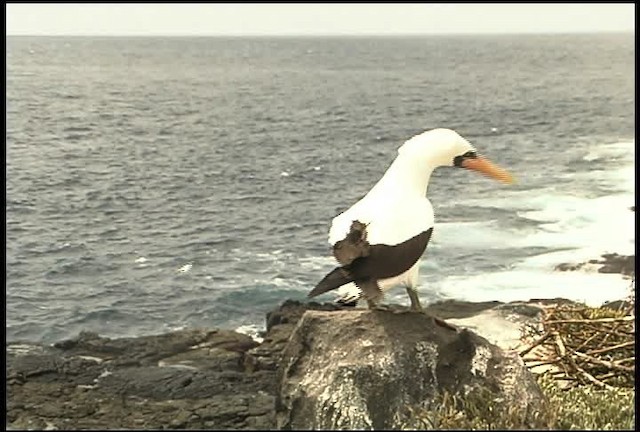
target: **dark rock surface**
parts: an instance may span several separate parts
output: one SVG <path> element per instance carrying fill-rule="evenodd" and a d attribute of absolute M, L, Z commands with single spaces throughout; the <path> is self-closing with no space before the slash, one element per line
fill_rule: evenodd
<path fill-rule="evenodd" d="M 244 372 L 244 358 L 248 350 L 258 345 L 248 336 L 225 330 L 185 330 L 162 335 L 110 340 L 91 333 L 81 333 L 77 338 L 58 343 L 51 347 L 13 343 L 7 345 L 7 384 L 8 390 L 7 427 L 15 429 L 85 429 L 108 428 L 199 429 L 257 429 L 273 427 L 274 379 L 271 371 Z"/>
<path fill-rule="evenodd" d="M 601 259 L 593 259 L 583 263 L 562 263 L 556 266 L 554 270 L 563 271 L 573 271 L 578 270 L 589 264 L 594 265 L 601 265 L 598 269 L 598 273 L 619 273 L 628 276 L 634 276 L 635 272 L 635 255 L 620 255 L 616 253 L 611 253 L 609 254 L 603 254 Z"/>
<path fill-rule="evenodd" d="M 262 343 L 258 346 L 248 351 L 244 361 L 246 370 L 251 371 L 265 370 L 268 371 L 276 371 L 280 358 L 281 354 L 284 349 L 295 326 L 306 310 L 313 310 L 334 311 L 344 309 L 345 307 L 330 303 L 318 303 L 316 302 L 304 303 L 298 301 L 286 300 L 280 307 L 268 313 L 266 317 L 266 334 Z"/>
<path fill-rule="evenodd" d="M 506 353 L 483 338 L 465 329 L 455 329 L 424 313 L 357 310 L 333 312 L 313 311 L 305 313 L 296 327 L 285 349 L 281 367 L 278 372 L 279 386 L 276 409 L 278 427 L 284 429 L 399 429 L 411 424 L 414 411 L 424 409 L 437 411 L 443 392 L 464 397 L 475 393 L 498 400 L 522 421 L 522 427 L 531 428 L 542 426 L 539 422 L 546 409 L 544 397 L 534 378 L 526 368 L 517 353 Z"/>
<path fill-rule="evenodd" d="M 463 302 L 455 300 L 445 300 L 430 305 L 425 308 L 425 312 L 436 316 L 443 319 L 460 318 L 464 318 L 475 315 L 485 310 L 493 308 L 501 305 L 504 303 L 498 301 L 482 302 Z"/>
<path fill-rule="evenodd" d="M 528 399 L 527 378 L 517 360 L 473 333 L 459 329 L 470 328 L 505 349 L 518 334 L 518 324 L 535 318 L 540 309 L 537 302 L 485 303 L 446 301 L 427 306 L 426 312 L 450 321 L 451 326 L 423 314 L 370 311 L 331 304 L 305 303 L 289 300 L 267 315 L 265 340 L 259 344 L 248 336 L 229 330 L 194 329 L 153 336 L 111 339 L 89 333 L 49 346 L 16 342 L 7 343 L 7 428 L 15 429 L 276 429 L 275 403 L 280 388 L 286 389 L 287 398 L 295 398 L 295 380 L 302 380 L 302 369 L 296 371 L 289 361 L 299 355 L 298 366 L 313 372 L 313 368 L 332 367 L 338 375 L 347 369 L 322 353 L 321 347 L 331 344 L 332 350 L 356 361 L 371 355 L 371 365 L 355 368 L 354 389 L 370 396 L 383 390 L 411 402 L 442 388 L 459 390 L 461 383 L 493 383 L 501 388 L 493 373 L 509 367 L 517 389 L 503 391 L 505 396 L 525 392 L 518 400 L 531 406 L 536 404 Z M 367 386 L 370 378 L 384 373 L 389 372 L 383 387 Z M 429 353 L 440 353 L 432 369 L 426 368 Z M 290 413 L 289 424 L 302 426 L 299 414 Z M 480 375 L 469 376 L 469 367 L 475 362 Z M 290 380 L 277 380 L 278 367 L 285 367 L 279 372 Z M 308 361 L 313 352 L 319 355 L 317 363 Z M 398 408 L 397 404 L 389 403 L 384 412 Z M 385 424 L 375 413 L 375 425 Z M 294 344 L 289 344 L 290 337 L 295 331 Z M 380 365 L 389 360 L 390 369 Z M 417 355 L 427 360 L 416 362 Z M 306 312 L 308 319 L 299 321 Z"/>
<path fill-rule="evenodd" d="M 279 308 L 267 314 L 267 332 L 261 345 L 246 335 L 227 330 L 201 329 L 179 331 L 166 334 L 133 338 L 111 339 L 84 332 L 74 339 L 62 341 L 51 346 L 17 342 L 7 343 L 7 427 L 14 429 L 85 429 L 110 428 L 199 429 L 274 429 L 275 374 L 280 356 L 296 323 L 307 309 L 335 311 L 342 307 L 332 304 L 308 303 L 285 301 Z"/>
<path fill-rule="evenodd" d="M 620 273 L 631 277 L 635 272 L 635 255 L 626 256 L 613 253 L 611 254 L 605 254 L 601 256 L 605 259 L 597 263 L 604 265 L 598 270 L 601 273 Z"/>

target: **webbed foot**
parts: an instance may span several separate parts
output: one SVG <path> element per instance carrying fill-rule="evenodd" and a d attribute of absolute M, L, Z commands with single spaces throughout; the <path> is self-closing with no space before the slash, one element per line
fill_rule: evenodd
<path fill-rule="evenodd" d="M 383 304 L 375 302 L 376 301 L 367 300 L 367 303 L 370 310 L 387 311 L 392 312 L 393 310 L 390 305 Z"/>

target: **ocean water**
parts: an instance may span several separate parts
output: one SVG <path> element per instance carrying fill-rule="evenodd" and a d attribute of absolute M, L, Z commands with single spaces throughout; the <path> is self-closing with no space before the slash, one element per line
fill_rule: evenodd
<path fill-rule="evenodd" d="M 483 153 L 515 174 L 519 183 L 508 187 L 463 170 L 441 168 L 433 174 L 428 193 L 437 216 L 433 237 L 422 262 L 420 295 L 424 304 L 447 298 L 477 301 L 564 297 L 596 304 L 626 296 L 630 280 L 593 271 L 557 272 L 554 265 L 596 258 L 605 252 L 632 253 L 635 248 L 635 174 L 634 38 L 632 34 L 574 35 L 305 38 L 153 38 L 11 37 L 7 38 L 6 153 L 6 338 L 50 343 L 88 329 L 110 337 L 152 334 L 185 327 L 262 328 L 265 314 L 286 299 L 301 299 L 334 265 L 326 241 L 330 219 L 365 194 L 390 164 L 403 141 L 428 128 L 455 128 Z M 387 301 L 408 304 L 403 288 L 390 291 Z M 329 293 L 318 300 L 332 301 Z"/>

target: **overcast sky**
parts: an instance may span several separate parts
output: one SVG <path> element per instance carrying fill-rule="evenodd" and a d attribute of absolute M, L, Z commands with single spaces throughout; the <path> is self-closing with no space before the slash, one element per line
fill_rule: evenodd
<path fill-rule="evenodd" d="M 635 4 L 433 4 L 241 4 L 44 4 L 6 4 L 6 35 L 241 35 L 388 34 L 531 33 L 554 33 L 634 31 Z"/>

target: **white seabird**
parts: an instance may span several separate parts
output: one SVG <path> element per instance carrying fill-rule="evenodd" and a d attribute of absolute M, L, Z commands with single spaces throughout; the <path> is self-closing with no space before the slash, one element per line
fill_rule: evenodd
<path fill-rule="evenodd" d="M 422 310 L 417 292 L 419 261 L 430 239 L 434 225 L 434 215 L 432 205 L 426 197 L 427 188 L 432 171 L 439 167 L 459 167 L 477 171 L 508 184 L 513 182 L 512 176 L 506 171 L 480 155 L 470 143 L 453 130 L 440 128 L 424 132 L 406 141 L 398 150 L 398 155 L 382 177 L 365 196 L 348 209 L 334 218 L 329 231 L 328 241 L 340 266 L 329 272 L 307 296 L 313 297 L 341 287 L 342 301 L 349 302 L 364 297 L 367 301 L 369 308 L 379 307 L 384 292 L 398 285 L 404 285 L 411 300 L 411 310 Z"/>

